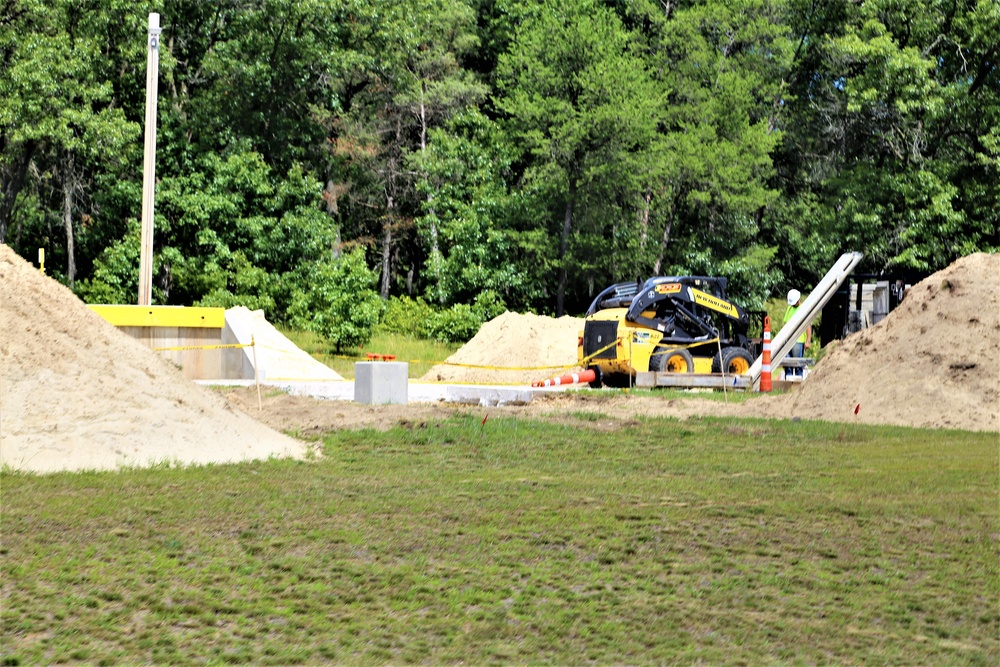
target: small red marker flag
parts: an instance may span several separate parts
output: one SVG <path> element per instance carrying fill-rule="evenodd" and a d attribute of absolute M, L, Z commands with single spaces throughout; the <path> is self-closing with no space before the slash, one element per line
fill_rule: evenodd
<path fill-rule="evenodd" d="M 483 419 L 481 423 L 482 426 L 484 426 L 488 418 L 488 413 Z"/>
<path fill-rule="evenodd" d="M 856 415 L 859 413 L 860 405 L 860 404 L 861 403 L 857 404 L 854 410 L 854 414 Z"/>

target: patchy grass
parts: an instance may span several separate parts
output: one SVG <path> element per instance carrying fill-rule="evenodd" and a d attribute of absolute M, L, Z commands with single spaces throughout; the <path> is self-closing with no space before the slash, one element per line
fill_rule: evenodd
<path fill-rule="evenodd" d="M 335 432 L 325 437 L 325 457 L 315 462 L 273 461 L 237 465 L 37 476 L 2 471 L 3 519 L 0 651 L 6 664 L 88 663 L 339 664 L 429 663 L 434 664 L 649 664 L 653 663 L 994 664 L 999 650 L 997 461 L 996 434 L 730 419 L 641 420 L 611 435 L 585 426 L 601 417 L 579 412 L 576 426 L 470 415 L 390 431 Z"/>
<path fill-rule="evenodd" d="M 354 379 L 354 364 L 358 361 L 367 361 L 366 353 L 395 355 L 397 360 L 409 362 L 408 376 L 413 379 L 421 377 L 436 364 L 444 361 L 462 345 L 388 334 L 376 334 L 370 343 L 362 348 L 339 354 L 334 354 L 315 333 L 281 328 L 281 333 L 291 340 L 294 344 L 347 379 Z"/>

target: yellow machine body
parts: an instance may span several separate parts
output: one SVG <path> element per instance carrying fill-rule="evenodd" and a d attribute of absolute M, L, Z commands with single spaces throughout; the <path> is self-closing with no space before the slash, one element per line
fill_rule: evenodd
<path fill-rule="evenodd" d="M 617 324 L 613 358 L 606 357 L 584 360 L 583 343 L 583 331 L 578 334 L 578 361 L 582 365 L 599 367 L 604 374 L 620 374 L 633 375 L 637 372 L 645 372 L 650 370 L 650 359 L 664 334 L 656 330 L 628 322 L 625 318 L 628 308 L 608 308 L 595 313 L 588 318 L 592 321 L 613 322 Z M 693 373 L 712 373 L 712 357 L 695 356 Z M 613 340 L 601 341 L 602 346 L 611 344 Z M 643 314 L 651 317 L 652 312 Z"/>

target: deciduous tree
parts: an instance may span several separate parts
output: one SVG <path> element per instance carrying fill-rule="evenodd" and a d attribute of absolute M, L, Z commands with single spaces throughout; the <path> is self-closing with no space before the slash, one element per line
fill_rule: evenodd
<path fill-rule="evenodd" d="M 555 305 L 556 315 L 564 314 L 567 283 L 574 258 L 569 255 L 571 237 L 580 216 L 580 206 L 598 181 L 619 178 L 628 173 L 634 157 L 649 148 L 665 104 L 641 57 L 634 52 L 629 34 L 615 12 L 591 0 L 572 0 L 568 2 L 546 1 L 520 26 L 508 52 L 500 58 L 498 82 L 501 95 L 495 103 L 508 116 L 510 132 L 539 165 L 535 173 L 558 178 L 563 203 L 556 258 L 558 272 Z"/>

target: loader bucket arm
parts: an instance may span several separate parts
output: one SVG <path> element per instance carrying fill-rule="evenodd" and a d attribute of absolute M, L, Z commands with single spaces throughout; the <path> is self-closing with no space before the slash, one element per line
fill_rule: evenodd
<path fill-rule="evenodd" d="M 649 287 L 635 296 L 626 315 L 626 320 L 652 328 L 664 333 L 667 342 L 674 342 L 707 340 L 718 336 L 720 332 L 715 328 L 711 319 L 697 315 L 696 307 L 707 309 L 732 321 L 735 327 L 744 332 L 749 325 L 749 316 L 742 308 L 728 301 L 681 283 L 660 283 Z M 674 329 L 683 323 L 685 329 L 695 328 L 698 332 L 693 336 L 674 336 Z M 643 313 L 650 310 L 663 312 L 665 316 L 654 318 L 646 317 Z"/>

